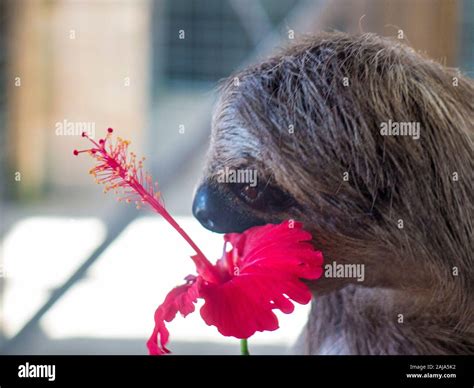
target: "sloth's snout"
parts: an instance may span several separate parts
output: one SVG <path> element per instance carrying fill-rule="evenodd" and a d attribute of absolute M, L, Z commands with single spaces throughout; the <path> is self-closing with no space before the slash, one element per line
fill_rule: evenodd
<path fill-rule="evenodd" d="M 221 231 L 216 230 L 216 226 L 214 220 L 219 211 L 219 206 L 216 200 L 217 195 L 214 190 L 210 189 L 208 185 L 201 185 L 197 190 L 193 200 L 192 211 L 195 218 L 206 228 L 212 231 L 219 232 Z"/>
<path fill-rule="evenodd" d="M 204 182 L 196 191 L 192 207 L 193 216 L 207 229 L 219 233 L 230 233 L 234 232 L 239 233 L 244 231 L 252 226 L 264 224 L 264 222 L 254 216 L 245 209 L 243 205 L 237 203 L 229 198 L 229 195 L 225 195 L 217 188 Z"/>

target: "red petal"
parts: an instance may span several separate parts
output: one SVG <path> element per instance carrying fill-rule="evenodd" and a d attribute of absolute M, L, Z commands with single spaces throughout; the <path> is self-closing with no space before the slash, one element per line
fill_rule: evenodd
<path fill-rule="evenodd" d="M 292 278 L 280 273 L 249 273 L 244 275 L 240 275 L 221 285 L 207 284 L 201 286 L 201 296 L 206 300 L 200 311 L 203 320 L 209 325 L 215 326 L 222 335 L 240 338 L 248 338 L 257 331 L 273 331 L 279 327 L 277 318 L 273 310 L 278 309 L 285 313 L 291 313 L 295 307 L 290 299 L 302 304 L 308 303 L 312 296 L 306 285 L 296 278 Z"/>
<path fill-rule="evenodd" d="M 212 278 L 204 279 L 200 276 L 187 278 L 191 283 L 176 288 L 169 293 L 164 303 L 155 312 L 155 329 L 148 343 L 150 354 L 162 354 L 170 352 L 166 347 L 169 334 L 164 322 L 173 320 L 179 310 L 185 316 L 194 310 L 194 303 L 197 298 L 203 298 L 205 302 L 200 311 L 203 320 L 209 325 L 215 326 L 222 335 L 240 338 L 248 338 L 258 331 L 272 331 L 278 329 L 278 320 L 273 310 L 280 310 L 284 313 L 291 313 L 294 309 L 294 303 L 307 304 L 311 299 L 312 295 L 305 283 L 300 279 L 316 279 L 321 276 L 323 258 L 321 252 L 316 252 L 310 242 L 311 234 L 303 230 L 301 224 L 295 222 L 293 228 L 288 220 L 279 225 L 270 225 L 252 228 L 241 234 L 227 234 L 224 240 L 232 244 L 232 249 L 212 267 L 212 271 L 197 267 L 204 274 L 212 273 Z"/>
<path fill-rule="evenodd" d="M 147 346 L 151 355 L 159 355 L 171 352 L 165 347 L 169 339 L 169 333 L 164 322 L 171 322 L 179 311 L 184 317 L 195 310 L 194 304 L 198 297 L 198 290 L 200 279 L 190 275 L 186 279 L 189 283 L 176 287 L 170 291 L 166 297 L 164 302 L 157 308 L 154 318 L 155 322 L 155 327 L 152 334 L 147 343 Z"/>
<path fill-rule="evenodd" d="M 200 295 L 206 301 L 201 310 L 201 315 L 207 324 L 216 326 L 221 334 L 241 338 L 248 338 L 257 331 L 271 331 L 278 328 L 278 320 L 272 310 L 278 309 L 285 313 L 291 313 L 294 308 L 293 301 L 304 305 L 311 300 L 312 294 L 301 279 L 318 279 L 321 275 L 323 258 L 321 252 L 316 251 L 309 242 L 311 234 L 303 230 L 301 223 L 294 223 L 293 228 L 288 220 L 279 225 L 270 225 L 252 228 L 241 234 L 229 234 L 224 237 L 234 247 L 216 265 L 234 275 L 231 279 L 220 284 L 202 283 Z M 237 250 L 236 269 L 228 268 Z"/>
<path fill-rule="evenodd" d="M 257 227 L 251 228 L 240 235 L 236 234 L 227 235 L 226 237 L 234 247 L 240 247 L 238 266 L 241 274 L 246 268 L 257 265 L 263 271 L 269 269 L 279 270 L 299 277 L 305 279 L 318 279 L 322 274 L 322 269 L 323 257 L 321 252 L 315 251 L 312 245 L 309 241 L 312 237 L 310 233 L 302 229 L 302 224 L 298 222 L 292 222 L 286 221 L 278 225 L 266 225 L 262 227 Z"/>

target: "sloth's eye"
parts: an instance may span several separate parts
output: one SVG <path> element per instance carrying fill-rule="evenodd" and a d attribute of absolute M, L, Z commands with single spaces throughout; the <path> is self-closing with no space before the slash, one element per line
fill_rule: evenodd
<path fill-rule="evenodd" d="M 292 205 L 293 201 L 291 197 L 276 187 L 266 184 L 252 186 L 248 184 L 233 184 L 232 190 L 244 203 L 253 208 L 259 210 L 282 210 Z"/>
<path fill-rule="evenodd" d="M 254 201 L 257 199 L 261 192 L 255 187 L 249 186 L 251 185 L 244 185 L 240 191 L 242 198 L 250 202 Z"/>

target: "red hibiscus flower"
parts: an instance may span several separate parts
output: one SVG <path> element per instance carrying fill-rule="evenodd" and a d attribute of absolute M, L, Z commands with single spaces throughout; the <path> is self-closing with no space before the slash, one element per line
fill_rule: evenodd
<path fill-rule="evenodd" d="M 322 276 L 322 252 L 315 251 L 311 243 L 311 234 L 301 228 L 303 224 L 289 220 L 277 225 L 270 224 L 251 228 L 241 234 L 233 233 L 224 236 L 225 246 L 223 257 L 212 265 L 193 241 L 164 208 L 157 187 L 149 174 L 143 171 L 143 159 L 137 161 L 135 154 L 128 152 L 129 141 L 118 138 L 114 145 L 110 139 L 113 131 L 110 127 L 106 138 L 95 141 L 84 134 L 93 144 L 92 148 L 82 151 L 74 151 L 75 155 L 86 152 L 96 160 L 98 164 L 89 172 L 95 177 L 97 182 L 105 185 L 104 192 L 112 190 L 123 193 L 119 200 L 134 201 L 138 209 L 146 204 L 166 219 L 194 250 L 196 254 L 191 257 L 196 266 L 197 275 L 187 275 L 186 283 L 173 289 L 155 312 L 155 327 L 147 344 L 150 354 L 170 353 L 166 346 L 170 337 L 165 322 L 171 322 L 179 312 L 184 316 L 194 311 L 196 301 L 200 298 L 205 301 L 199 312 L 206 324 L 215 326 L 222 335 L 246 339 L 258 331 L 272 331 L 278 329 L 278 319 L 272 310 L 278 310 L 288 314 L 294 310 L 293 301 L 302 304 L 307 304 L 311 299 L 311 294 L 303 279 L 314 280 Z"/>
<path fill-rule="evenodd" d="M 241 234 L 228 234 L 224 236 L 226 244 L 231 244 L 232 248 L 213 266 L 201 265 L 197 276 L 189 275 L 186 279 L 186 284 L 174 288 L 167 296 L 164 302 L 155 312 L 155 328 L 147 344 L 151 354 L 164 354 L 170 351 L 165 347 L 170 335 L 164 323 L 173 320 L 179 311 L 184 317 L 195 310 L 194 304 L 199 297 L 205 300 L 200 312 L 206 324 L 215 326 L 222 335 L 244 339 L 248 338 L 258 331 L 272 331 L 278 329 L 278 319 L 272 310 L 280 310 L 284 313 L 291 313 L 294 309 L 293 301 L 306 305 L 311 299 L 311 293 L 301 279 L 318 279 L 322 273 L 322 253 L 314 250 L 310 242 L 312 235 L 302 229 L 301 223 L 286 221 L 278 225 L 269 225 L 251 228 Z M 195 257 L 195 261 L 207 260 L 205 258 Z"/>

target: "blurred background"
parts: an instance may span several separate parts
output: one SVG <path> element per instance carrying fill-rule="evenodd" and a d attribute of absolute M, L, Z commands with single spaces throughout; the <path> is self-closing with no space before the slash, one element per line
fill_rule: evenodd
<path fill-rule="evenodd" d="M 374 32 L 400 39 L 441 62 L 472 76 L 474 61 L 474 0 L 120 0 L 114 1 L 0 0 L 0 354 L 146 354 L 145 342 L 153 327 L 153 313 L 168 291 L 193 270 L 189 250 L 177 234 L 158 217 L 115 202 L 112 193 L 105 196 L 87 173 L 93 162 L 87 157 L 74 158 L 71 150 L 87 146 L 79 134 L 85 129 L 99 139 L 109 126 L 131 141 L 135 153 L 147 156 L 147 165 L 159 182 L 166 206 L 210 257 L 220 257 L 222 238 L 203 229 L 190 215 L 193 190 L 200 176 L 210 133 L 210 120 L 217 82 L 234 71 L 268 55 L 274 48 L 290 42 L 301 34 L 327 30 Z M 170 348 L 177 354 L 239 354 L 238 340 L 220 337 L 216 329 L 206 326 L 196 314 L 172 323 Z M 250 340 L 250 351 L 255 354 L 285 354 L 305 323 L 308 306 L 300 306 L 293 315 L 282 317 L 280 331 L 258 334 Z"/>

